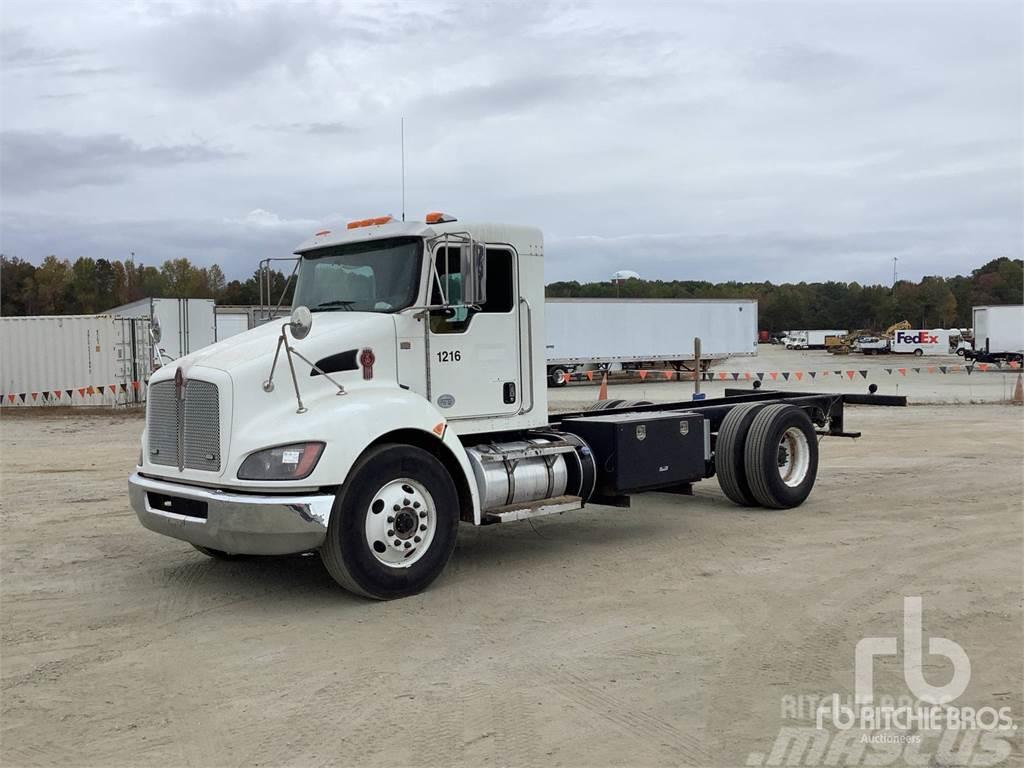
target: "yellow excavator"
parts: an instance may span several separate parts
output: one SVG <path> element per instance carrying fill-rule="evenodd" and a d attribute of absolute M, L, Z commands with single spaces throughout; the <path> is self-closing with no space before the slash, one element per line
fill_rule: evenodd
<path fill-rule="evenodd" d="M 848 354 L 853 350 L 857 339 L 865 336 L 885 342 L 884 345 L 876 343 L 863 350 L 865 354 L 872 353 L 887 352 L 889 344 L 897 331 L 910 329 L 912 327 L 909 321 L 903 320 L 889 326 L 880 336 L 876 337 L 871 330 L 863 329 L 854 331 L 842 336 L 832 336 L 826 337 L 826 348 L 830 353 L 843 355 Z"/>

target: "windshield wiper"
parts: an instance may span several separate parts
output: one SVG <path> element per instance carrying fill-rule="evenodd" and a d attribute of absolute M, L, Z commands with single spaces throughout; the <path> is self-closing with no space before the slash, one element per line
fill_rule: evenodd
<path fill-rule="evenodd" d="M 311 311 L 315 311 L 323 309 L 341 308 L 347 311 L 352 311 L 352 305 L 356 302 L 349 300 L 334 300 L 321 303 L 311 308 Z"/>

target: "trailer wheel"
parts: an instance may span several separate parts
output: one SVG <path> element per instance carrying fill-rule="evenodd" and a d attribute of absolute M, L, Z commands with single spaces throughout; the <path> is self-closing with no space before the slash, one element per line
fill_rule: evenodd
<path fill-rule="evenodd" d="M 804 411 L 792 405 L 776 404 L 767 406 L 756 415 L 748 433 L 744 452 L 746 476 L 751 492 L 763 507 L 782 509 L 798 506 L 807 498 L 815 482 L 818 463 L 818 441 L 812 422 Z"/>
<path fill-rule="evenodd" d="M 459 502 L 452 478 L 439 460 L 425 450 L 408 445 L 384 444 L 370 449 L 356 464 L 336 498 L 321 555 L 325 566 L 335 581 L 348 590 L 373 599 L 392 599 L 412 595 L 425 589 L 443 570 L 455 546 L 459 517 Z"/>
<path fill-rule="evenodd" d="M 562 366 L 556 366 L 548 369 L 548 382 L 550 387 L 556 388 L 565 386 L 568 382 L 569 377 L 567 371 Z"/>
<path fill-rule="evenodd" d="M 720 487 L 729 499 L 741 506 L 756 506 L 758 501 L 751 491 L 746 476 L 744 464 L 745 458 L 744 451 L 747 435 L 756 415 L 765 406 L 760 403 L 750 403 L 737 406 L 728 412 L 719 429 L 715 447 L 715 471 Z"/>

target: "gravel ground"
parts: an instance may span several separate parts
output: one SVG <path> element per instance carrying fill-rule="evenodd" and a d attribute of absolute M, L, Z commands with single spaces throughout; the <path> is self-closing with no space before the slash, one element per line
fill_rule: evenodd
<path fill-rule="evenodd" d="M 713 481 L 698 485 L 695 498 L 645 495 L 629 511 L 598 507 L 528 524 L 463 529 L 448 571 L 423 595 L 387 604 L 360 600 L 336 588 L 315 556 L 216 562 L 177 542 L 143 530 L 127 505 L 126 478 L 135 461 L 142 422 L 137 417 L 46 414 L 2 419 L 1 599 L 2 603 L 0 760 L 6 765 L 381 765 L 584 766 L 745 765 L 750 753 L 769 754 L 783 726 L 795 725 L 785 697 L 852 693 L 855 644 L 863 637 L 900 635 L 903 595 L 924 597 L 924 634 L 958 641 L 971 659 L 971 682 L 957 704 L 1011 708 L 1016 719 L 1022 715 L 1022 409 L 993 406 L 849 409 L 848 427 L 865 431 L 862 440 L 825 439 L 818 483 L 807 504 L 785 512 L 743 510 L 728 503 Z M 901 665 L 894 659 L 876 662 L 876 692 L 906 694 Z M 926 657 L 924 672 L 939 685 L 950 672 L 939 657 Z M 1021 763 L 1021 742 L 1011 738 L 1005 764 Z M 947 762 L 936 754 L 922 764 Z"/>

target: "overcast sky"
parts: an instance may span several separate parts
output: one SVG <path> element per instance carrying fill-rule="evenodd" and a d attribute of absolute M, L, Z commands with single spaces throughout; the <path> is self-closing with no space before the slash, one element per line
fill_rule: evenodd
<path fill-rule="evenodd" d="M 417 2 L 274 3 L 82 2 L 4 0 L 0 8 L 2 112 L 0 167 L 3 253 L 39 262 L 46 254 L 136 259 L 153 266 L 172 256 L 221 265 L 229 277 L 248 277 L 262 257 L 286 254 L 315 230 L 354 218 L 401 212 L 399 126 L 406 119 L 407 215 L 442 209 L 461 218 L 534 224 L 546 232 L 546 279 L 606 280 L 616 269 L 634 269 L 644 278 L 789 281 L 837 279 L 888 283 L 896 256 L 902 277 L 964 273 L 999 255 L 1022 257 L 1024 191 L 1024 3 L 762 2 L 445 3 Z"/>

